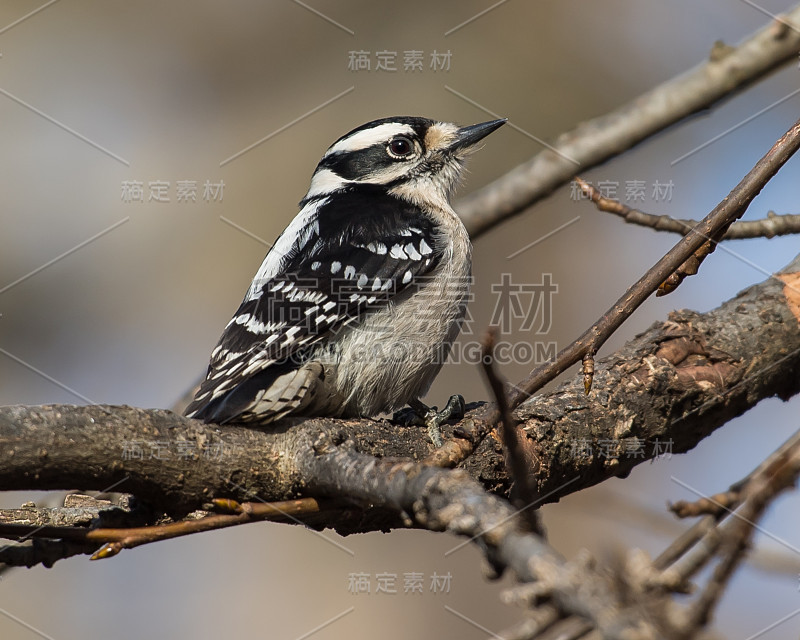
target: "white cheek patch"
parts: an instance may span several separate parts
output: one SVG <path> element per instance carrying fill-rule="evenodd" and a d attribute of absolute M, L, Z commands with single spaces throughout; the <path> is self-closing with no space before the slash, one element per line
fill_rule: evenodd
<path fill-rule="evenodd" d="M 360 131 L 337 142 L 327 150 L 323 158 L 333 153 L 344 152 L 351 152 L 367 148 L 379 143 L 384 143 L 394 136 L 403 134 L 408 135 L 414 135 L 414 130 L 410 125 L 397 123 L 386 123 Z"/>
<path fill-rule="evenodd" d="M 410 166 L 409 161 L 400 161 L 381 169 L 371 172 L 367 178 L 359 180 L 358 183 L 379 184 L 387 184 L 395 181 L 408 175 Z"/>

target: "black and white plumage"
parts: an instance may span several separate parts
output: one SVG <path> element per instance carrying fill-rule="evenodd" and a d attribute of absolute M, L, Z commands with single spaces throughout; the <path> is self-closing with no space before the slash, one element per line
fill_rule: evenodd
<path fill-rule="evenodd" d="M 212 355 L 207 376 L 185 414 L 191 417 L 222 424 L 232 422 L 265 424 L 289 415 L 368 416 L 402 407 L 425 394 L 446 358 L 464 315 L 471 271 L 471 247 L 466 230 L 449 204 L 449 197 L 459 177 L 465 157 L 475 144 L 506 121 L 498 120 L 464 128 L 419 117 L 395 117 L 370 122 L 341 137 L 326 152 L 316 170 L 301 209 L 267 254 L 236 314 L 227 325 Z"/>

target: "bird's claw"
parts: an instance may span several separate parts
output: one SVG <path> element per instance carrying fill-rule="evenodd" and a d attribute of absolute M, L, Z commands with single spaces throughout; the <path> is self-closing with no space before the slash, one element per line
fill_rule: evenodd
<path fill-rule="evenodd" d="M 415 425 L 425 425 L 430 438 L 435 447 L 441 447 L 443 443 L 441 429 L 441 425 L 451 419 L 459 419 L 463 417 L 465 410 L 465 401 L 461 395 L 452 395 L 445 406 L 440 412 L 436 407 L 428 407 L 418 400 L 409 403 L 411 408 L 395 413 L 394 420 L 406 426 Z"/>

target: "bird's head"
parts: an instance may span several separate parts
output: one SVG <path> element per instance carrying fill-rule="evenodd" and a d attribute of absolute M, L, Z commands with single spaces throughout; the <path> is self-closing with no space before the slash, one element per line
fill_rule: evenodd
<path fill-rule="evenodd" d="M 422 200 L 428 202 L 447 201 L 460 176 L 466 157 L 482 139 L 505 123 L 505 118 L 464 127 L 420 117 L 401 116 L 376 120 L 363 125 L 344 135 L 327 149 L 314 174 L 306 200 L 327 195 L 352 186 L 366 184 L 384 186 L 389 193 L 418 203 Z"/>

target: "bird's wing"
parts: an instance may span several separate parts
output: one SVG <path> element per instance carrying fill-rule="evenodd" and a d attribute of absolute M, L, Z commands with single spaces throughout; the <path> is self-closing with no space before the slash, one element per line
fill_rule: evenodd
<path fill-rule="evenodd" d="M 311 347 L 327 339 L 335 339 L 335 333 L 389 303 L 399 294 L 413 287 L 438 264 L 442 255 L 433 249 L 433 224 L 411 205 L 398 206 L 400 201 L 382 202 L 380 198 L 367 197 L 367 202 L 361 202 L 364 194 L 349 194 L 324 209 L 324 216 L 307 218 L 305 225 L 292 230 L 291 237 L 300 239 L 291 245 L 279 239 L 266 258 L 244 301 L 226 327 L 212 356 L 207 377 L 186 412 L 187 416 L 218 422 L 233 421 L 252 402 L 252 389 L 232 402 L 232 396 L 254 377 L 273 367 L 277 373 L 301 364 Z M 218 410 L 224 401 L 224 414 Z"/>

